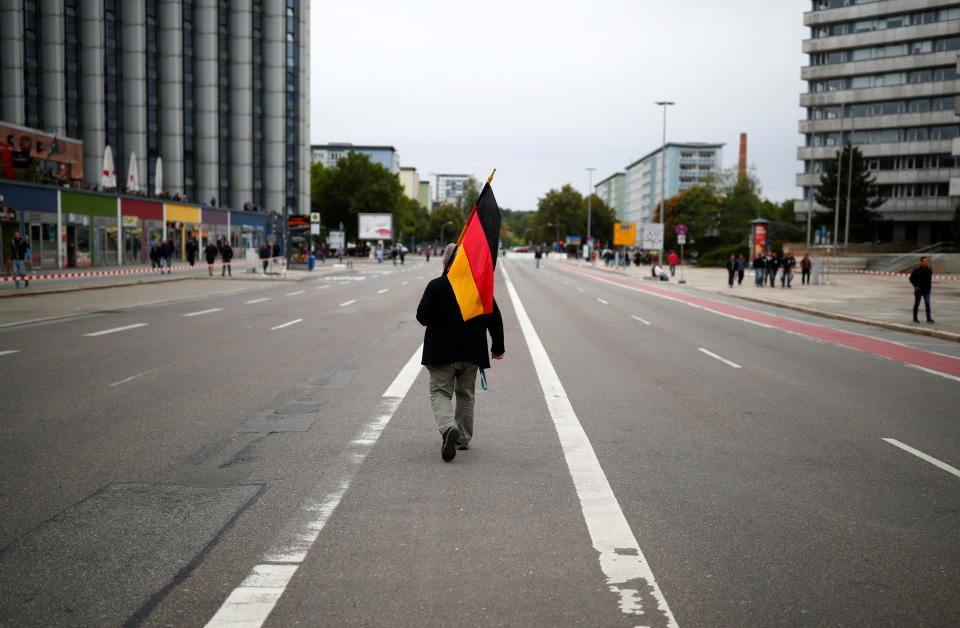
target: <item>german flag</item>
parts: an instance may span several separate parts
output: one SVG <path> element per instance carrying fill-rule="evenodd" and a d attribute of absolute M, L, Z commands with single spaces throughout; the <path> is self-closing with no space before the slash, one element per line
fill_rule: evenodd
<path fill-rule="evenodd" d="M 484 186 L 457 242 L 458 247 L 451 262 L 445 271 L 446 276 L 452 287 L 464 321 L 485 313 L 491 313 L 493 309 L 494 272 L 498 254 L 498 247 L 501 222 L 501 214 L 490 184 L 491 176 Z"/>

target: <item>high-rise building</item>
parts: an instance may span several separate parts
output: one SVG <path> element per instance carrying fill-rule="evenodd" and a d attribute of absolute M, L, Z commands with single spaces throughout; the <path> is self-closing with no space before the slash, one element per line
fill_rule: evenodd
<path fill-rule="evenodd" d="M 614 210 L 618 221 L 626 221 L 626 208 L 625 204 L 626 196 L 626 176 L 624 172 L 617 172 L 605 178 L 594 186 L 594 193 L 610 208 Z"/>
<path fill-rule="evenodd" d="M 667 143 L 664 151 L 662 146 L 626 167 L 625 220 L 639 224 L 651 221 L 657 206 L 664 195 L 668 198 L 705 181 L 711 176 L 718 175 L 722 169 L 722 153 L 723 143 Z"/>
<path fill-rule="evenodd" d="M 461 174 L 432 174 L 434 185 L 434 204 L 442 204 L 444 203 L 455 204 L 459 203 L 462 199 L 466 190 L 466 185 L 471 175 Z"/>
<path fill-rule="evenodd" d="M 955 147 L 960 131 L 955 111 L 960 82 L 957 78 L 960 48 L 960 2 L 948 0 L 812 0 L 812 10 L 804 14 L 804 24 L 810 28 L 810 38 L 803 41 L 803 52 L 809 55 L 809 64 L 800 70 L 808 88 L 799 97 L 807 115 L 798 128 L 805 139 L 797 154 L 803 165 L 797 181 L 803 196 L 794 206 L 798 218 L 806 218 L 808 212 L 834 212 L 834 208 L 820 207 L 814 199 L 824 165 L 837 159 L 838 151 L 849 140 L 860 149 L 886 200 L 878 209 L 883 218 L 876 233 L 881 240 L 910 241 L 923 244 L 949 239 L 949 223 L 955 203 L 950 200 L 950 179 L 960 177 Z"/>
<path fill-rule="evenodd" d="M 128 172 L 130 154 L 135 153 L 139 181 L 152 193 L 155 183 L 157 158 L 162 158 L 162 186 L 165 194 L 237 209 L 251 202 L 266 211 L 309 212 L 309 116 L 306 97 L 309 91 L 309 0 L 56 0 L 34 2 L 4 2 L 0 17 L 4 53 L 0 57 L 0 121 L 83 142 L 83 182 L 89 187 L 99 183 L 105 146 L 110 146 L 121 178 Z"/>

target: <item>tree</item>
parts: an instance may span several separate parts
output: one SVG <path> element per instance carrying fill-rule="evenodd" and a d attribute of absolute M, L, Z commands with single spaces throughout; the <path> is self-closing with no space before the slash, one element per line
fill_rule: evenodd
<path fill-rule="evenodd" d="M 428 240 L 439 242 L 441 247 L 450 242 L 455 242 L 465 224 L 465 219 L 459 206 L 448 203 L 444 203 L 435 208 L 429 216 L 429 221 L 427 231 Z M 441 234 L 445 241 L 441 241 Z"/>
<path fill-rule="evenodd" d="M 848 185 L 850 186 L 850 239 L 863 241 L 876 239 L 876 224 L 883 219 L 876 210 L 885 200 L 868 169 L 866 162 L 858 148 L 853 147 L 853 166 L 849 168 L 851 144 L 847 143 L 842 152 L 838 151 L 838 158 L 842 164 L 839 185 L 839 232 L 843 233 L 846 222 L 846 205 Z M 837 195 L 837 159 L 824 162 L 819 188 L 816 190 L 814 198 L 819 205 L 832 210 L 836 207 Z M 833 215 L 829 212 L 813 213 L 811 225 L 815 228 L 825 224 L 831 232 L 833 228 Z M 853 174 L 852 178 L 848 183 L 848 179 L 851 169 Z"/>
<path fill-rule="evenodd" d="M 520 211 L 503 208 L 501 210 L 502 217 L 501 236 L 505 247 L 509 247 L 524 244 L 525 240 L 523 238 L 525 232 L 530 226 L 532 221 L 536 214 L 532 211 Z"/>
<path fill-rule="evenodd" d="M 457 206 L 463 215 L 464 219 L 468 218 L 478 198 L 481 189 L 477 181 L 473 176 L 469 176 L 464 186 L 464 192 L 462 196 L 458 201 Z"/>
<path fill-rule="evenodd" d="M 407 206 L 407 201 L 397 175 L 391 173 L 382 165 L 374 163 L 365 155 L 351 151 L 337 161 L 336 166 L 324 168 L 321 164 L 313 164 L 311 171 L 311 201 L 312 211 L 320 213 L 322 223 L 329 229 L 336 229 L 342 221 L 348 241 L 356 239 L 358 234 L 358 213 L 391 213 L 394 217 L 394 234 L 399 235 L 399 223 L 405 219 L 404 213 Z"/>
<path fill-rule="evenodd" d="M 581 236 L 585 242 L 587 234 L 588 199 L 580 194 L 572 185 L 566 184 L 559 190 L 552 189 L 542 198 L 538 200 L 538 208 L 530 224 L 530 241 L 552 241 L 556 236 L 558 227 L 561 239 L 566 235 Z M 607 206 L 601 198 L 594 194 L 590 198 L 590 235 L 601 242 L 612 242 L 613 228 L 616 221 L 615 211 Z"/>

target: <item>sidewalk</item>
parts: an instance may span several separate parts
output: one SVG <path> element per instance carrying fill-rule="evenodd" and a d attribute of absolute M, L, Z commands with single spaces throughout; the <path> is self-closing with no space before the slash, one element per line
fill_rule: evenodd
<path fill-rule="evenodd" d="M 747 270 L 742 285 L 735 284 L 732 289 L 727 286 L 727 271 L 722 268 L 703 268 L 685 265 L 682 270 L 677 266 L 676 275 L 667 282 L 655 282 L 659 285 L 679 286 L 710 293 L 778 306 L 832 318 L 853 321 L 891 329 L 936 337 L 960 342 L 960 281 L 934 280 L 931 295 L 931 310 L 935 323 L 912 323 L 913 289 L 906 278 L 842 273 L 831 273 L 828 283 L 821 285 L 800 285 L 800 272 L 795 273 L 791 289 L 781 288 L 779 275 L 775 288 L 755 286 L 753 270 Z M 627 270 L 610 268 L 599 262 L 591 268 L 600 271 L 614 273 L 640 281 L 651 279 L 651 266 L 632 266 Z M 587 268 L 588 264 L 580 260 L 566 260 L 562 262 Z M 918 317 L 922 322 L 925 317 L 922 301 Z M 686 282 L 680 285 L 681 273 Z"/>

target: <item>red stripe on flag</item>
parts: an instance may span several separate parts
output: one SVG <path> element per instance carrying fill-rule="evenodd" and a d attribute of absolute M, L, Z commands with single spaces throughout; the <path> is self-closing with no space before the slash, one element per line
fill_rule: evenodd
<path fill-rule="evenodd" d="M 462 251 L 466 254 L 483 307 L 484 314 L 492 312 L 494 279 L 493 274 L 493 264 L 490 254 L 490 250 L 485 233 L 479 219 L 474 215 L 473 219 L 468 224 L 462 239 Z"/>

